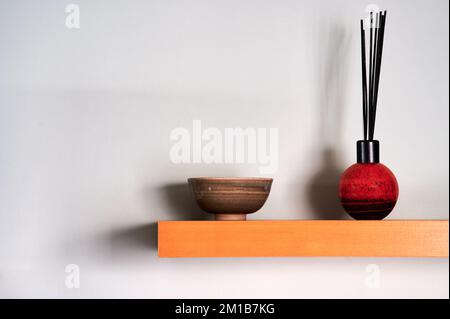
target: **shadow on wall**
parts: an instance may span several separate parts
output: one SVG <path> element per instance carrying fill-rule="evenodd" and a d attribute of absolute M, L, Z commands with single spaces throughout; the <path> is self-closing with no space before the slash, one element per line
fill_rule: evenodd
<path fill-rule="evenodd" d="M 320 57 L 319 66 L 317 108 L 319 112 L 319 124 L 318 140 L 320 159 L 320 167 L 311 177 L 307 185 L 307 197 L 311 208 L 315 216 L 319 219 L 342 219 L 348 216 L 342 208 L 338 196 L 338 187 L 340 177 L 345 168 L 340 162 L 340 147 L 343 115 L 346 101 L 348 70 L 348 59 L 350 39 L 343 26 L 335 25 L 326 30 L 329 36 L 321 37 L 329 40 L 325 44 L 325 48 L 320 47 L 318 52 L 325 52 L 324 56 Z"/>
<path fill-rule="evenodd" d="M 321 167 L 311 178 L 307 186 L 307 196 L 312 210 L 315 216 L 319 219 L 345 219 L 347 216 L 340 203 L 338 196 L 338 188 L 340 177 L 344 169 L 337 162 L 335 150 L 331 149 L 324 149 L 321 155 L 322 159 Z"/>
<path fill-rule="evenodd" d="M 157 222 L 147 224 L 134 226 L 113 231 L 106 236 L 106 244 L 110 246 L 111 250 L 111 257 L 123 256 L 131 253 L 146 254 L 149 250 L 157 251 L 158 245 L 158 233 Z M 164 213 L 167 213 L 168 220 L 205 220 L 210 219 L 209 214 L 204 213 L 197 207 L 188 184 L 186 183 L 180 183 L 168 184 L 159 188 L 158 191 L 165 202 L 165 209 Z M 150 196 L 154 193 L 154 187 L 149 187 L 144 190 L 144 196 L 149 208 L 154 207 L 151 202 L 154 196 Z"/>
<path fill-rule="evenodd" d="M 74 236 L 64 242 L 62 246 L 62 259 L 78 263 L 78 261 L 87 259 L 91 262 L 95 262 L 100 264 L 117 265 L 135 260 L 148 260 L 157 250 L 157 223 L 154 222 L 145 224 L 128 226 L 114 229 L 110 229 L 81 236 Z"/>
<path fill-rule="evenodd" d="M 121 251 L 138 250 L 148 251 L 149 247 L 153 250 L 157 250 L 157 222 L 135 226 L 114 231 L 110 235 L 110 237 L 113 250 Z"/>
<path fill-rule="evenodd" d="M 165 202 L 165 209 L 164 213 L 167 213 L 169 220 L 203 220 L 208 219 L 208 214 L 204 213 L 197 207 L 188 184 L 184 183 L 167 184 L 158 189 L 161 196 Z M 116 252 L 125 251 L 148 251 L 150 249 L 156 251 L 158 247 L 158 231 L 157 222 L 117 230 L 109 234 L 112 250 L 112 254 L 116 256 Z M 154 193 L 154 187 L 149 187 L 144 190 L 144 196 L 149 208 L 154 207 L 151 202 L 154 196 L 150 196 Z"/>
<path fill-rule="evenodd" d="M 168 215 L 171 216 L 169 219 L 178 220 L 206 220 L 211 219 L 211 215 L 204 212 L 198 207 L 193 196 L 193 195 L 191 190 L 187 182 L 181 183 L 177 183 L 167 184 L 161 187 L 160 190 L 162 197 L 164 200 Z"/>

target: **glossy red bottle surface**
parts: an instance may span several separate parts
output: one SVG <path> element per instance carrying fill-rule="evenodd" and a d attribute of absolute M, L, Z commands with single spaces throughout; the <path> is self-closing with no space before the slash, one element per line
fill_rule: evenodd
<path fill-rule="evenodd" d="M 399 190 L 397 181 L 393 173 L 384 165 L 380 163 L 356 163 L 347 169 L 343 174 L 340 180 L 339 189 L 339 197 L 344 208 L 354 219 L 365 220 L 380 220 L 386 217 L 393 210 L 398 198 Z"/>

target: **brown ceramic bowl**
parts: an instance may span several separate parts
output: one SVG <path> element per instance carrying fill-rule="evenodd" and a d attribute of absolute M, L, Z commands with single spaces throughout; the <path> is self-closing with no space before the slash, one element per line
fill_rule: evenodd
<path fill-rule="evenodd" d="M 200 208 L 209 213 L 215 214 L 215 220 L 246 220 L 246 215 L 258 211 L 264 204 L 269 195 L 273 179 L 269 178 L 230 178 L 218 177 L 214 178 L 206 177 L 200 178 L 189 178 L 188 181 L 190 186 L 193 191 L 195 199 Z"/>

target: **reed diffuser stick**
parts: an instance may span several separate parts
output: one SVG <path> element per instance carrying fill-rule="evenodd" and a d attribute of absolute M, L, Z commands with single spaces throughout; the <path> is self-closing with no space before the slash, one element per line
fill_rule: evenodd
<path fill-rule="evenodd" d="M 373 12 L 370 12 L 370 16 L 369 35 L 369 91 L 368 102 L 369 110 L 368 114 L 369 132 L 369 140 L 370 138 L 371 123 L 372 115 L 372 111 L 371 113 L 372 108 L 373 86 L 372 82 L 373 76 L 373 66 L 372 62 L 373 48 Z"/>
<path fill-rule="evenodd" d="M 360 21 L 361 37 L 361 44 L 362 66 L 362 75 L 363 107 L 363 120 L 364 140 L 367 140 L 367 135 L 368 135 L 367 131 L 368 127 L 367 126 L 367 114 L 368 110 L 367 99 L 367 82 L 366 59 L 366 55 L 365 42 L 366 44 L 365 35 L 364 24 L 363 20 Z"/>
<path fill-rule="evenodd" d="M 373 105 L 373 117 L 372 115 L 373 121 L 371 131 L 372 140 L 374 134 L 376 114 L 377 108 L 378 95 L 379 87 L 379 81 L 381 70 L 382 55 L 383 51 L 384 36 L 385 24 L 386 12 L 385 10 L 384 14 L 381 14 L 380 19 L 380 33 L 378 41 L 379 41 L 379 46 L 377 54 L 377 65 L 375 77 L 375 81 L 374 85 L 375 85 Z"/>
<path fill-rule="evenodd" d="M 370 16 L 368 29 L 369 35 L 369 44 L 368 42 L 369 54 L 366 58 L 366 31 L 363 20 L 360 21 L 361 41 L 362 73 L 362 85 L 363 107 L 363 120 L 364 140 L 374 141 L 375 120 L 376 116 L 380 75 L 383 50 L 386 17 L 387 11 L 383 12 L 376 12 L 374 22 L 374 13 L 370 11 Z M 367 77 L 367 66 L 369 70 L 369 73 Z"/>

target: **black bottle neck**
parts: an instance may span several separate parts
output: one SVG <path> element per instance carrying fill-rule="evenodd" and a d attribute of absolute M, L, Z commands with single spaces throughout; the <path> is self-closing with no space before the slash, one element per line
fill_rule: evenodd
<path fill-rule="evenodd" d="M 361 140 L 357 141 L 357 163 L 379 163 L 379 141 L 377 140 Z"/>

